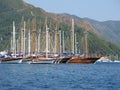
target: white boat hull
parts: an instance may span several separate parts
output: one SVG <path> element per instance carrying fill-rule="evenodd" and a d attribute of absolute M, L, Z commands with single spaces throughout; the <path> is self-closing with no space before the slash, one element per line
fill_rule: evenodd
<path fill-rule="evenodd" d="M 11 60 L 9 61 L 2 62 L 2 60 L 0 63 L 3 64 L 20 64 L 20 60 Z"/>
<path fill-rule="evenodd" d="M 53 64 L 55 61 L 56 60 L 52 58 L 48 58 L 46 59 L 44 58 L 38 61 L 34 61 L 34 59 L 31 63 L 30 61 L 30 64 Z"/>
<path fill-rule="evenodd" d="M 30 62 L 30 64 L 53 64 L 54 62 L 54 60 L 48 60 L 50 61 L 46 60 L 44 61 L 34 62 Z"/>

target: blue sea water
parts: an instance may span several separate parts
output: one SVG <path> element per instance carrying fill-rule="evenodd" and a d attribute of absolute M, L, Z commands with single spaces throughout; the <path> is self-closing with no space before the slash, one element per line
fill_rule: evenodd
<path fill-rule="evenodd" d="M 91 64 L 87 65 L 81 64 L 64 64 L 56 65 L 50 64 L 51 65 L 44 64 L 46 65 L 36 64 L 37 65 L 31 64 L 0 64 L 0 90 L 120 90 L 120 64 Z"/>

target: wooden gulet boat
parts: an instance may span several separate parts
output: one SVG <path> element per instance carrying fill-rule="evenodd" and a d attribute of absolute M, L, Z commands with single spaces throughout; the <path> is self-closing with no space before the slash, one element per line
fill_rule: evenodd
<path fill-rule="evenodd" d="M 5 58 L 1 59 L 1 64 L 19 64 L 21 59 L 23 58 L 20 57 L 8 57 L 10 58 Z"/>
<path fill-rule="evenodd" d="M 15 22 L 13 20 L 13 39 L 11 43 L 14 45 L 12 46 L 13 52 L 13 56 L 11 57 L 6 57 L 1 59 L 1 63 L 8 64 L 17 64 L 21 62 L 19 61 L 23 58 L 19 57 L 16 57 L 16 46 L 15 33 L 16 35 L 15 30 Z"/>
<path fill-rule="evenodd" d="M 96 62 L 100 57 L 85 57 L 73 56 L 70 60 L 69 59 L 67 63 L 72 64 L 92 64 Z"/>
<path fill-rule="evenodd" d="M 85 49 L 86 53 L 85 56 L 74 56 L 76 55 L 72 56 L 72 58 L 66 62 L 69 64 L 92 64 L 96 62 L 100 57 L 89 57 L 88 52 L 89 52 L 88 49 L 88 41 L 87 40 L 88 36 L 88 32 L 86 29 L 85 34 Z M 73 53 L 74 51 L 74 38 L 71 39 L 72 45 L 71 43 L 72 47 L 71 45 L 72 48 Z M 72 31 L 71 36 L 74 37 L 74 28 L 72 28 L 71 33 Z M 74 27 L 74 22 L 72 19 L 72 27 Z M 72 41 L 73 39 L 73 43 Z M 76 40 L 75 39 L 75 41 L 76 41 Z"/>
<path fill-rule="evenodd" d="M 46 25 L 46 57 L 39 57 L 35 59 L 31 60 L 33 61 L 29 63 L 32 64 L 53 64 L 55 60 L 54 58 L 49 58 L 48 55 L 48 50 L 49 52 L 48 47 L 48 30 L 47 21 L 47 17 L 46 19 L 46 23 L 45 21 Z"/>

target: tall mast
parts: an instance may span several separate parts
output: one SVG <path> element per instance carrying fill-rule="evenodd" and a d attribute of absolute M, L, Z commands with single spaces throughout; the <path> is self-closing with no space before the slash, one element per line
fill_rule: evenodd
<path fill-rule="evenodd" d="M 21 43 L 20 42 L 21 38 L 22 37 L 18 36 L 16 48 L 18 49 L 16 49 L 18 53 L 19 52 L 20 54 L 21 50 Z"/>
<path fill-rule="evenodd" d="M 56 53 L 59 53 L 60 49 L 58 45 L 59 45 L 59 29 L 58 22 L 57 20 L 56 27 L 56 35 L 55 39 L 57 40 L 55 40 L 56 46 L 55 44 L 56 48 Z"/>
<path fill-rule="evenodd" d="M 16 41 L 16 53 L 19 52 L 19 45 L 18 47 L 19 42 L 17 38 Z"/>
<path fill-rule="evenodd" d="M 21 51 L 23 54 L 24 50 L 24 17 L 22 15 L 21 27 Z"/>
<path fill-rule="evenodd" d="M 77 53 L 77 37 L 75 32 L 75 53 Z"/>
<path fill-rule="evenodd" d="M 74 19 L 72 19 L 71 27 L 70 32 L 70 50 L 74 55 Z"/>
<path fill-rule="evenodd" d="M 33 42 L 32 43 L 32 52 L 35 53 L 36 51 L 36 18 L 34 18 L 32 22 L 33 22 L 33 26 L 32 35 Z"/>
<path fill-rule="evenodd" d="M 26 40 L 25 36 L 26 26 L 26 22 L 24 20 L 24 58 L 25 56 L 26 49 L 25 46 L 25 38 Z"/>
<path fill-rule="evenodd" d="M 30 19 L 28 19 L 28 55 L 30 55 L 31 49 L 31 40 L 30 27 Z"/>
<path fill-rule="evenodd" d="M 11 50 L 13 53 L 13 34 L 12 32 L 11 41 Z"/>
<path fill-rule="evenodd" d="M 15 37 L 16 39 L 15 34 L 15 22 L 13 20 L 13 54 L 16 58 L 16 40 Z"/>
<path fill-rule="evenodd" d="M 54 38 L 55 36 L 54 41 L 54 53 L 58 53 L 56 51 L 56 43 L 57 45 L 56 40 L 56 28 L 54 32 Z"/>
<path fill-rule="evenodd" d="M 52 32 L 52 26 L 50 21 L 50 29 L 49 27 L 50 31 L 50 52 L 52 52 L 52 42 L 53 44 L 52 39 L 52 35 L 53 37 Z"/>
<path fill-rule="evenodd" d="M 88 32 L 89 31 L 85 30 L 85 45 L 86 57 L 88 57 Z"/>
<path fill-rule="evenodd" d="M 60 44 L 59 43 L 60 47 L 60 55 L 62 50 L 61 41 L 61 29 L 59 32 Z"/>
<path fill-rule="evenodd" d="M 48 58 L 48 30 L 47 21 L 47 17 L 45 23 L 46 21 L 46 58 Z"/>
<path fill-rule="evenodd" d="M 43 42 L 43 36 L 45 35 L 42 35 L 42 24 L 40 20 L 40 52 L 44 51 L 43 50 L 43 46 L 42 48 L 43 44 L 42 40 Z"/>
<path fill-rule="evenodd" d="M 20 44 L 19 46 L 20 42 L 19 44 L 19 37 L 16 41 L 16 52 L 20 52 Z"/>
<path fill-rule="evenodd" d="M 64 39 L 64 30 L 63 32 L 63 36 L 62 40 L 63 38 L 63 43 L 62 48 L 63 46 L 63 53 L 65 50 Z"/>
<path fill-rule="evenodd" d="M 72 47 L 73 45 L 72 50 L 73 54 L 74 52 L 74 19 L 72 19 L 72 34 L 73 42 L 72 40 L 73 44 Z"/>
<path fill-rule="evenodd" d="M 90 56 L 87 54 L 89 54 L 88 45 L 88 34 L 87 21 L 85 19 L 83 22 L 85 26 L 85 47 L 86 57 Z"/>
<path fill-rule="evenodd" d="M 38 52 L 40 52 L 41 48 L 41 19 L 40 22 L 40 26 L 38 36 Z"/>

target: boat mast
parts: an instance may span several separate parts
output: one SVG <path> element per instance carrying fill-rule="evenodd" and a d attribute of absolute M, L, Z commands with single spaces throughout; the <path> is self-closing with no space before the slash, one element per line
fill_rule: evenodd
<path fill-rule="evenodd" d="M 70 32 L 70 50 L 74 55 L 74 19 L 72 19 L 72 22 L 71 27 L 72 25 Z"/>
<path fill-rule="evenodd" d="M 40 29 L 40 52 L 44 51 L 43 50 L 43 39 L 44 41 L 43 36 L 44 36 L 42 30 L 42 24 L 40 20 L 40 26 L 41 24 Z"/>
<path fill-rule="evenodd" d="M 15 22 L 13 20 L 13 54 L 15 58 L 16 56 L 16 40 L 15 37 L 16 39 L 15 34 Z"/>
<path fill-rule="evenodd" d="M 62 48 L 61 43 L 61 29 L 59 32 L 60 44 L 60 55 L 61 53 Z"/>
<path fill-rule="evenodd" d="M 11 50 L 13 53 L 13 34 L 12 32 L 11 41 Z"/>
<path fill-rule="evenodd" d="M 73 44 L 72 47 L 73 45 L 72 49 L 73 55 L 74 53 L 74 19 L 72 19 L 72 32 L 73 42 L 72 40 Z"/>
<path fill-rule="evenodd" d="M 24 34 L 24 17 L 22 15 L 21 27 L 21 50 L 22 54 L 24 51 L 24 37 L 25 39 Z"/>
<path fill-rule="evenodd" d="M 32 43 L 32 49 L 33 55 L 36 51 L 36 18 L 34 18 L 32 22 L 33 22 L 33 26 L 32 35 L 33 42 Z"/>
<path fill-rule="evenodd" d="M 47 21 L 47 17 L 45 23 L 46 21 L 46 58 L 48 58 L 48 30 Z"/>
<path fill-rule="evenodd" d="M 25 57 L 25 51 L 26 53 L 25 44 L 25 38 L 26 40 L 25 36 L 26 26 L 26 22 L 24 20 L 24 59 Z"/>
<path fill-rule="evenodd" d="M 75 32 L 75 53 L 77 53 L 77 37 Z"/>
<path fill-rule="evenodd" d="M 16 51 L 19 52 L 20 55 L 21 49 L 21 43 L 20 42 L 21 38 L 22 37 L 18 36 L 16 48 L 17 48 Z"/>
<path fill-rule="evenodd" d="M 86 59 L 88 56 L 88 32 L 89 31 L 85 30 L 85 47 L 86 55 Z"/>
<path fill-rule="evenodd" d="M 19 46 L 20 42 L 19 44 L 19 37 L 16 41 L 16 52 L 20 52 L 20 44 Z"/>
<path fill-rule="evenodd" d="M 40 52 L 41 48 L 41 19 L 40 22 L 40 26 L 38 36 L 38 52 Z"/>
<path fill-rule="evenodd" d="M 49 27 L 50 33 L 50 52 L 54 51 L 52 49 L 52 43 L 53 45 L 52 38 L 53 38 L 52 35 L 53 37 L 52 30 L 52 26 L 50 21 L 50 29 Z"/>
<path fill-rule="evenodd" d="M 54 53 L 56 53 L 56 30 L 55 28 L 54 35 Z"/>
<path fill-rule="evenodd" d="M 88 29 L 89 31 L 87 24 L 88 23 L 87 20 L 83 20 L 83 24 L 85 25 L 84 28 L 85 29 L 84 33 L 85 37 L 84 35 L 85 45 L 85 57 L 87 58 L 89 56 L 88 43 Z"/>
<path fill-rule="evenodd" d="M 49 47 L 48 45 L 48 49 L 51 53 L 50 48 L 51 43 L 50 40 L 50 33 L 49 33 L 48 34 L 48 43 Z M 49 32 L 50 32 L 50 28 L 48 28 L 49 30 Z M 49 27 L 51 26 L 47 26 Z"/>
<path fill-rule="evenodd" d="M 59 45 L 59 31 L 58 20 L 56 23 L 56 35 L 55 40 L 56 38 L 55 43 L 56 49 L 56 53 L 59 53 L 60 49 L 58 45 Z"/>
<path fill-rule="evenodd" d="M 31 40 L 30 27 L 30 19 L 28 19 L 28 55 L 30 55 L 31 49 Z"/>
<path fill-rule="evenodd" d="M 63 43 L 62 48 L 63 46 L 63 53 L 65 50 L 64 39 L 64 30 L 62 34 L 63 34 Z"/>

